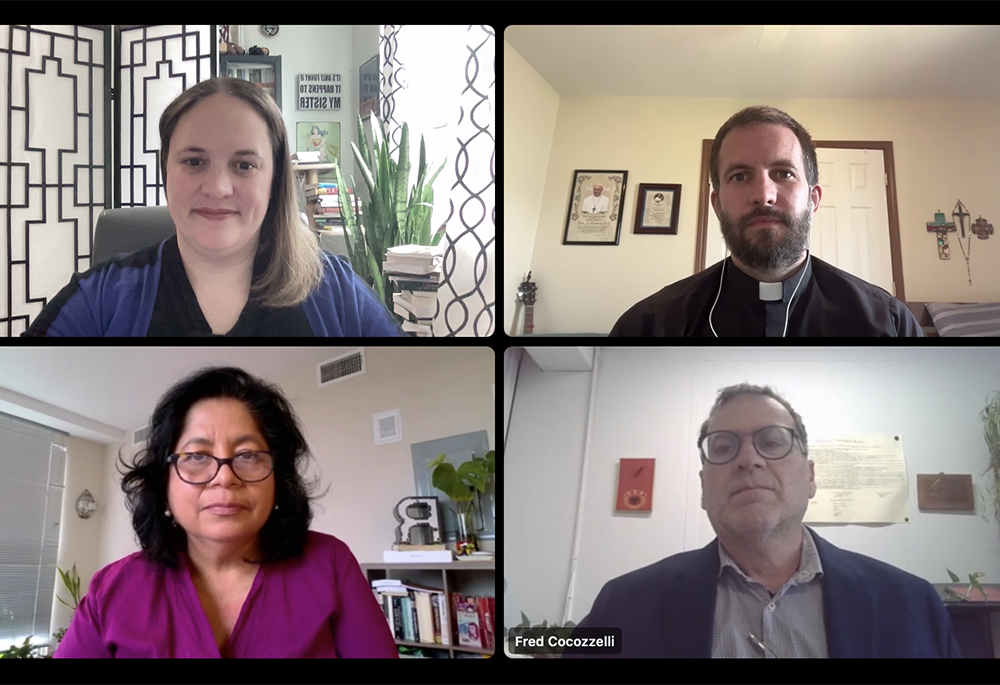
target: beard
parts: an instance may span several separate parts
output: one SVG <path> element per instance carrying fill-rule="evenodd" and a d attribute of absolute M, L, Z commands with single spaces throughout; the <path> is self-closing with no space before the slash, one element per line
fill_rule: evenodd
<path fill-rule="evenodd" d="M 802 257 L 803 251 L 808 247 L 812 210 L 812 203 L 810 199 L 809 206 L 797 216 L 774 211 L 758 211 L 738 219 L 720 211 L 718 216 L 724 241 L 730 251 L 740 262 L 753 269 L 761 271 L 770 271 L 789 267 Z M 784 224 L 771 227 L 750 229 L 748 224 L 759 217 L 769 217 Z"/>

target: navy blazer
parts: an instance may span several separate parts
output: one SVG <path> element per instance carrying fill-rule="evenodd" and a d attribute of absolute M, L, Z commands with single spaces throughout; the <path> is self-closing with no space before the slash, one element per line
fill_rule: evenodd
<path fill-rule="evenodd" d="M 831 658 L 878 658 L 961 657 L 952 625 L 943 603 L 933 586 L 923 579 L 872 558 L 837 548 L 807 528 L 813 537 L 821 561 L 824 614 L 828 653 Z M 702 549 L 678 554 L 609 581 L 601 590 L 590 613 L 577 627 L 618 627 L 622 629 L 621 654 L 600 656 L 678 658 L 711 656 L 715 602 L 720 563 L 717 538 Z M 588 655 L 563 655 L 567 658 Z"/>

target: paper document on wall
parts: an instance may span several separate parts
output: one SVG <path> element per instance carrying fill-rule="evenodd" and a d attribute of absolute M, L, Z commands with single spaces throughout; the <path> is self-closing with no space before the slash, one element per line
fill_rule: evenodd
<path fill-rule="evenodd" d="M 908 495 L 906 471 L 901 436 L 853 436 L 855 437 L 809 442 L 809 456 L 815 463 L 816 496 L 810 501 L 804 519 L 804 523 L 903 523 L 908 512 Z"/>

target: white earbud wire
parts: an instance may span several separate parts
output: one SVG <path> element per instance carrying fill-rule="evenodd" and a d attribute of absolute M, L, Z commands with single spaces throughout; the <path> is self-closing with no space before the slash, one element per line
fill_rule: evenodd
<path fill-rule="evenodd" d="M 811 252 L 807 258 L 807 264 L 803 268 L 799 279 L 786 308 L 786 320 L 782 337 L 786 337 L 789 318 L 790 306 L 804 277 L 805 271 L 811 261 Z M 710 328 L 715 336 L 719 337 L 713 326 L 712 317 L 716 305 L 721 294 L 724 277 L 725 263 L 723 263 L 722 272 L 720 279 L 720 286 L 716 297 L 711 309 L 709 318 Z M 726 259 L 729 255 L 728 249 Z"/>

